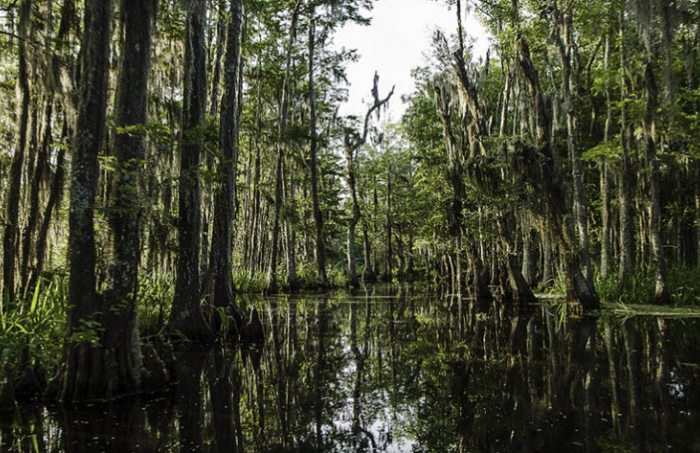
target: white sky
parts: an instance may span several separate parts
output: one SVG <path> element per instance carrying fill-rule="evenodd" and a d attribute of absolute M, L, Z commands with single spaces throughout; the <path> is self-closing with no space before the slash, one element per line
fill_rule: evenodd
<path fill-rule="evenodd" d="M 349 64 L 347 72 L 349 83 L 349 101 L 341 106 L 340 113 L 362 116 L 367 110 L 366 104 L 371 101 L 371 91 L 374 73 L 378 70 L 380 78 L 379 85 L 380 97 L 385 97 L 393 85 L 397 87 L 390 102 L 389 111 L 391 119 L 398 120 L 405 109 L 400 97 L 413 92 L 414 84 L 410 74 L 413 68 L 424 65 L 424 53 L 430 49 L 432 31 L 438 26 L 449 35 L 456 33 L 457 24 L 455 7 L 449 8 L 444 0 L 377 0 L 371 13 L 372 21 L 370 26 L 349 24 L 335 34 L 336 46 L 357 49 L 360 57 L 359 62 Z M 466 33 L 470 36 L 478 38 L 477 47 L 485 47 L 487 39 L 482 27 L 472 15 L 467 15 L 463 20 Z"/>

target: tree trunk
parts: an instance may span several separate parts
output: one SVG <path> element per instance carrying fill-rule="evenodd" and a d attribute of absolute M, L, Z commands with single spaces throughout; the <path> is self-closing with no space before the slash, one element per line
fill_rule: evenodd
<path fill-rule="evenodd" d="M 534 285 L 536 272 L 535 255 L 535 233 L 529 227 L 525 227 L 522 234 L 523 246 L 523 254 L 521 274 L 529 286 Z"/>
<path fill-rule="evenodd" d="M 137 131 L 148 122 L 148 87 L 151 53 L 151 35 L 152 23 L 155 13 L 150 3 L 139 0 L 122 0 L 120 11 L 124 24 L 125 40 L 121 54 L 118 74 L 114 117 L 116 128 L 113 150 L 117 165 L 108 211 L 108 219 L 111 231 L 111 260 L 108 272 L 107 288 L 103 296 L 105 325 L 104 348 L 114 354 L 118 365 L 119 389 L 134 390 L 140 387 L 141 358 L 136 321 L 136 296 L 138 292 L 138 271 L 141 249 L 140 245 L 142 193 L 142 176 L 146 153 L 145 135 Z"/>
<path fill-rule="evenodd" d="M 258 84 L 256 99 L 256 132 L 254 138 L 254 146 L 255 150 L 254 163 L 252 193 L 252 212 L 251 229 L 250 233 L 251 239 L 250 255 L 248 263 L 249 279 L 252 280 L 262 261 L 257 258 L 262 244 L 262 236 L 258 231 L 258 226 L 261 221 L 261 195 L 260 191 L 261 169 L 261 147 L 260 142 L 262 134 L 262 84 Z M 258 68 L 258 77 L 262 79 L 262 66 L 261 55 L 259 55 Z"/>
<path fill-rule="evenodd" d="M 347 276 L 349 284 L 353 287 L 359 286 L 359 283 L 356 272 L 355 249 L 355 229 L 361 217 L 361 213 L 357 197 L 356 180 L 356 176 L 354 160 L 354 155 L 355 149 L 348 148 L 347 143 L 345 151 L 348 187 L 350 193 L 352 206 L 351 213 L 347 229 L 347 259 L 348 271 Z"/>
<path fill-rule="evenodd" d="M 44 105 L 42 140 L 37 154 L 33 171 L 28 205 L 29 211 L 27 222 L 24 228 L 23 237 L 22 254 L 20 276 L 21 280 L 20 285 L 21 297 L 26 298 L 29 292 L 32 288 L 28 285 L 31 278 L 31 261 L 36 257 L 32 255 L 35 249 L 35 234 L 39 224 L 40 198 L 40 192 L 46 174 L 48 165 L 49 149 L 51 145 L 52 135 L 51 118 L 53 114 L 53 95 L 48 95 Z"/>
<path fill-rule="evenodd" d="M 644 78 L 644 87 L 646 102 L 646 107 L 643 124 L 644 128 L 645 148 L 646 157 L 649 167 L 649 183 L 651 203 L 649 211 L 650 219 L 649 226 L 653 257 L 656 265 L 656 278 L 654 302 L 658 304 L 671 304 L 671 297 L 666 282 L 666 268 L 661 235 L 661 207 L 660 196 L 659 163 L 657 157 L 655 138 L 655 119 L 658 102 L 658 90 L 651 62 L 646 63 Z"/>
<path fill-rule="evenodd" d="M 219 96 L 221 72 L 221 63 L 222 57 L 225 51 L 225 46 L 227 43 L 227 27 L 226 14 L 220 9 L 217 19 L 216 32 L 216 41 L 215 54 L 213 60 L 211 91 L 209 115 L 215 117 L 219 114 Z"/>
<path fill-rule="evenodd" d="M 282 97 L 282 102 L 280 114 L 278 151 L 276 159 L 275 180 L 275 200 L 273 225 L 271 233 L 269 261 L 264 292 L 267 294 L 272 294 L 278 292 L 277 260 L 279 241 L 280 219 L 283 191 L 283 175 L 285 152 L 284 144 L 282 142 L 286 128 L 291 78 L 291 70 L 292 54 L 296 38 L 296 30 L 302 1 L 296 1 L 293 12 L 290 29 L 290 35 L 287 48 L 285 76 Z"/>
<path fill-rule="evenodd" d="M 392 221 L 391 217 L 392 203 L 392 190 L 391 169 L 391 165 L 387 170 L 387 196 L 386 219 L 385 223 L 386 245 L 384 261 L 385 265 L 384 273 L 381 279 L 386 282 L 390 282 L 393 277 L 392 254 L 393 254 L 391 237 L 392 235 Z"/>
<path fill-rule="evenodd" d="M 226 48 L 223 76 L 224 81 L 219 130 L 220 159 L 218 163 L 219 185 L 215 193 L 214 220 L 209 271 L 212 279 L 210 298 L 213 306 L 230 310 L 239 324 L 242 316 L 235 303 L 232 280 L 233 276 L 233 226 L 235 219 L 236 182 L 238 158 L 238 148 L 236 128 L 237 108 L 237 93 L 241 88 L 238 84 L 238 71 L 240 55 L 240 41 L 242 22 L 242 0 L 231 0 L 230 6 Z"/>
<path fill-rule="evenodd" d="M 299 285 L 296 273 L 296 237 L 292 222 L 293 222 L 292 216 L 287 214 L 284 219 L 284 232 L 286 263 L 288 290 L 292 292 L 298 291 Z M 284 167 L 283 175 L 289 174 L 289 178 L 283 177 L 283 197 L 285 206 L 294 206 L 294 178 L 290 169 L 290 164 L 283 163 Z M 288 183 L 284 182 L 288 179 Z"/>
<path fill-rule="evenodd" d="M 171 327 L 191 339 L 209 341 L 213 334 L 204 316 L 200 302 L 200 283 L 199 278 L 201 227 L 201 188 L 197 171 L 200 163 L 202 131 L 206 105 L 205 39 L 204 30 L 206 19 L 206 0 L 187 0 L 187 21 L 185 31 L 185 68 L 183 134 L 181 153 L 179 190 L 178 243 L 178 265 L 171 317 Z"/>
<path fill-rule="evenodd" d="M 58 210 L 56 208 L 60 205 L 63 192 L 65 168 L 65 149 L 62 146 L 56 159 L 56 168 L 51 185 L 50 194 L 43 214 L 41 227 L 38 232 L 35 247 L 35 255 L 36 263 L 30 279 L 27 288 L 35 288 L 43 270 L 49 230 L 53 217 Z M 63 134 L 64 142 L 68 136 L 67 125 L 67 120 L 64 119 Z"/>
<path fill-rule="evenodd" d="M 0 303 L 0 315 L 3 311 L 3 301 L 7 301 L 12 305 L 15 301 L 15 271 L 17 250 L 16 250 L 19 231 L 19 212 L 21 193 L 21 185 L 24 160 L 28 147 L 28 133 L 29 111 L 31 96 L 29 85 L 29 77 L 27 47 L 31 15 L 32 0 L 21 0 L 20 7 L 18 48 L 19 65 L 17 79 L 18 106 L 17 118 L 18 139 L 10 168 L 10 181 L 8 190 L 4 233 L 3 240 L 3 282 Z"/>
<path fill-rule="evenodd" d="M 98 346 L 100 332 L 95 329 L 100 326 L 99 313 L 101 309 L 96 292 L 96 277 L 95 273 L 96 255 L 93 216 L 98 177 L 98 156 L 104 135 L 112 2 L 108 0 L 85 0 L 84 33 L 82 47 L 83 58 L 80 87 L 80 98 L 71 174 L 68 252 L 69 260 L 69 283 L 68 287 L 66 339 L 64 346 L 64 365 L 60 379 L 60 401 L 68 402 L 110 397 L 117 390 L 111 377 L 115 376 L 116 360 L 112 353 Z"/>
<path fill-rule="evenodd" d="M 376 281 L 376 275 L 372 263 L 371 250 L 371 246 L 369 238 L 369 231 L 368 233 L 369 226 L 365 215 L 365 219 L 362 222 L 363 245 L 364 263 L 364 268 L 362 276 L 363 281 L 368 282 L 372 282 Z"/>
<path fill-rule="evenodd" d="M 695 203 L 695 229 L 696 265 L 699 270 L 700 268 L 700 161 L 696 161 L 694 165 L 695 187 L 694 193 Z"/>
<path fill-rule="evenodd" d="M 632 270 L 634 253 L 633 226 L 633 221 L 631 193 L 632 178 L 631 171 L 631 153 L 632 127 L 627 121 L 625 104 L 629 95 L 626 82 L 625 74 L 627 70 L 625 36 L 625 1 L 623 1 L 620 16 L 620 80 L 622 101 L 620 105 L 620 134 L 622 151 L 618 189 L 619 193 L 619 200 L 620 230 L 619 235 L 620 249 L 618 283 L 622 289 L 628 285 Z"/>
<path fill-rule="evenodd" d="M 593 278 L 589 252 L 589 239 L 587 217 L 587 202 L 585 196 L 577 147 L 577 119 L 571 91 L 576 90 L 575 81 L 572 70 L 573 46 L 573 13 L 570 8 L 565 12 L 556 12 L 559 33 L 557 38 L 560 57 L 562 64 L 562 88 L 567 119 L 567 123 L 569 159 L 571 163 L 571 168 L 574 192 L 573 210 L 578 233 L 578 252 L 584 276 L 591 287 L 593 286 Z"/>
<path fill-rule="evenodd" d="M 318 149 L 316 112 L 314 72 L 315 60 L 315 20 L 312 13 L 311 23 L 309 27 L 309 83 L 310 133 L 311 137 L 310 142 L 310 163 L 313 212 L 315 228 L 315 254 L 317 269 L 317 275 L 318 283 L 321 288 L 328 288 L 328 283 L 326 271 L 325 248 L 325 243 L 323 227 L 323 216 L 321 211 L 319 198 L 317 153 Z"/>

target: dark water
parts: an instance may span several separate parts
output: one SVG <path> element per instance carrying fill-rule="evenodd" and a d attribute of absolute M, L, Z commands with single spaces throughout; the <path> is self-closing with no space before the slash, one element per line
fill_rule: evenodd
<path fill-rule="evenodd" d="M 31 407 L 0 415 L 0 451 L 97 452 L 575 452 L 700 451 L 700 327 L 695 320 L 645 317 L 624 320 L 614 316 L 565 320 L 556 309 L 544 306 L 517 307 L 495 303 L 478 303 L 438 294 L 413 294 L 375 289 L 365 295 L 329 298 L 309 297 L 251 301 L 261 311 L 266 337 L 262 348 L 222 348 L 180 355 L 180 385 L 169 394 L 85 408 Z"/>

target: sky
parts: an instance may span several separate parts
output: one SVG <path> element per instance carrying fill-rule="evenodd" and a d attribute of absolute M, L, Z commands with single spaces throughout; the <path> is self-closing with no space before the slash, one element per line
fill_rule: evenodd
<path fill-rule="evenodd" d="M 360 57 L 358 62 L 350 63 L 347 72 L 349 83 L 349 101 L 340 107 L 340 114 L 363 116 L 371 99 L 372 84 L 375 71 L 379 73 L 379 94 L 382 99 L 388 94 L 392 86 L 397 86 L 389 106 L 389 119 L 397 121 L 405 109 L 400 97 L 413 91 L 414 83 L 410 73 L 413 68 L 424 65 L 425 59 L 423 54 L 430 49 L 431 37 L 437 26 L 448 34 L 456 33 L 457 23 L 455 7 L 448 9 L 446 0 L 377 0 L 371 13 L 372 24 L 368 26 L 349 24 L 335 34 L 335 46 L 357 49 Z M 470 36 L 477 37 L 477 47 L 486 46 L 486 38 L 482 27 L 470 13 L 463 17 L 465 31 Z"/>

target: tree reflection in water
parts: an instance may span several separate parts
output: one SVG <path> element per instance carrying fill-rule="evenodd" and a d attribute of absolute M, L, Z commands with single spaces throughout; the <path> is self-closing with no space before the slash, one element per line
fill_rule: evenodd
<path fill-rule="evenodd" d="M 470 300 L 465 298 L 380 286 L 355 296 L 308 296 L 246 301 L 262 315 L 264 338 L 263 344 L 219 345 L 208 351 L 189 351 L 179 355 L 179 387 L 171 393 L 85 407 L 23 407 L 12 413 L 0 414 L 0 451 L 215 452 L 493 452 L 700 451 L 699 411 L 700 331 L 696 321 L 647 317 L 624 320 L 609 316 L 566 318 L 557 307 Z"/>

